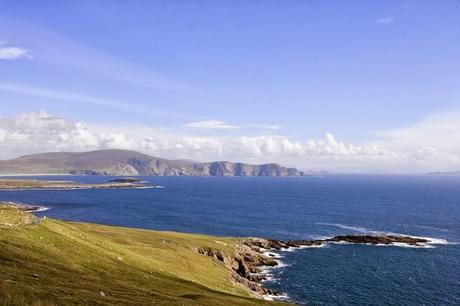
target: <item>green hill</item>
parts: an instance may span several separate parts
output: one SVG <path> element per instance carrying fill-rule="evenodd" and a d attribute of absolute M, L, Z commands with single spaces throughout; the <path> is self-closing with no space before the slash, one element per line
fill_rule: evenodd
<path fill-rule="evenodd" d="M 195 249 L 211 249 L 219 252 L 225 256 L 232 256 L 237 239 L 168 232 L 162 232 L 44 219 L 40 220 L 31 214 L 15 207 L 0 204 L 0 305 L 170 305 L 258 305 L 275 303 L 253 298 L 252 293 L 232 278 L 230 270 L 221 262 L 215 258 L 197 253 Z"/>

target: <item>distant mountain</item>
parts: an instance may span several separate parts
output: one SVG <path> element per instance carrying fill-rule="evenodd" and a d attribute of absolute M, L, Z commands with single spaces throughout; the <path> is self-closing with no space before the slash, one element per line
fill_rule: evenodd
<path fill-rule="evenodd" d="M 225 161 L 207 162 L 196 162 L 188 160 L 171 160 L 155 157 L 134 151 L 111 149 L 77 153 L 73 152 L 56 152 L 26 155 L 15 159 L 0 161 L 0 174 L 75 174 L 133 176 L 141 175 L 150 176 L 305 176 L 305 173 L 294 168 L 287 168 L 274 163 L 255 165 Z"/>
<path fill-rule="evenodd" d="M 427 173 L 430 175 L 456 175 L 460 176 L 460 171 L 452 171 L 450 172 L 433 172 Z"/>

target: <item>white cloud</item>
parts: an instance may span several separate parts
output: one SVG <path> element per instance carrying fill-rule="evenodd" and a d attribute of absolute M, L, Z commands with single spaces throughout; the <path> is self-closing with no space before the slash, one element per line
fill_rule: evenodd
<path fill-rule="evenodd" d="M 18 47 L 12 46 L 8 46 L 4 41 L 0 41 L 0 60 L 12 60 L 22 58 L 32 59 L 32 57 L 26 49 Z"/>
<path fill-rule="evenodd" d="M 278 130 L 284 128 L 284 126 L 282 125 L 267 125 L 265 126 L 264 127 L 271 130 Z"/>
<path fill-rule="evenodd" d="M 221 130 L 236 129 L 240 128 L 238 126 L 230 125 L 223 121 L 212 119 L 214 120 L 209 120 L 194 122 L 188 123 L 183 126 L 196 129 L 213 130 Z"/>
<path fill-rule="evenodd" d="M 41 88 L 7 83 L 0 83 L 0 91 L 16 93 L 35 97 L 39 97 L 58 100 L 61 102 L 65 101 L 85 103 L 96 105 L 104 106 L 134 113 L 140 113 L 155 116 L 175 118 L 188 119 L 190 118 L 190 116 L 167 112 L 157 111 L 153 111 L 133 103 L 100 97 L 77 93 L 45 88 Z"/>
<path fill-rule="evenodd" d="M 392 138 L 385 136 L 382 140 L 365 144 L 352 144 L 339 141 L 330 132 L 322 139 L 297 140 L 289 137 L 276 135 L 242 136 L 208 136 L 186 135 L 141 125 L 121 126 L 105 126 L 77 123 L 61 118 L 52 116 L 45 112 L 20 114 L 14 117 L 0 118 L 0 158 L 4 159 L 24 154 L 48 151 L 79 151 L 109 148 L 120 148 L 136 150 L 158 156 L 170 158 L 185 158 L 204 161 L 215 160 L 229 160 L 255 163 L 274 162 L 306 169 L 351 172 L 423 172 L 439 170 L 453 170 L 460 169 L 460 140 L 449 146 L 450 150 L 443 150 L 435 146 L 429 146 L 427 141 L 419 144 L 416 139 L 407 146 L 402 146 Z M 407 135 L 408 131 L 425 125 L 428 123 L 419 123 L 416 128 L 401 129 L 402 133 L 388 132 L 392 135 Z M 448 131 L 459 132 L 458 127 L 448 124 Z M 432 125 L 438 116 L 433 116 L 428 125 Z M 438 127 L 438 132 L 443 134 L 447 130 Z M 420 133 L 428 131 L 423 129 Z M 432 132 L 434 137 L 437 132 Z"/>
<path fill-rule="evenodd" d="M 424 119 L 405 127 L 384 131 L 378 134 L 381 139 L 377 144 L 383 146 L 405 150 L 416 147 L 433 147 L 443 151 L 459 153 L 460 149 L 460 111 L 451 111 L 432 114 Z"/>
<path fill-rule="evenodd" d="M 385 25 L 387 25 L 391 24 L 396 20 L 395 17 L 384 17 L 377 19 L 377 23 Z"/>
<path fill-rule="evenodd" d="M 249 125 L 249 127 L 252 127 L 260 129 L 264 129 L 273 131 L 277 131 L 285 127 L 283 126 L 285 125 L 272 124 L 274 125 L 257 124 L 251 124 L 253 125 Z"/>

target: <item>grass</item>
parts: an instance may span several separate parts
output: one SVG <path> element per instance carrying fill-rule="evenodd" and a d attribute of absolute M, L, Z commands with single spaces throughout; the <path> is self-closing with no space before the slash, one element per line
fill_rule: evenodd
<path fill-rule="evenodd" d="M 198 254 L 191 249 L 196 247 L 217 249 L 229 257 L 233 252 L 236 239 L 169 232 L 160 232 L 83 223 L 69 222 L 47 219 L 36 222 L 34 217 L 28 213 L 6 205 L 0 205 L 0 305 L 140 305 L 252 305 L 273 304 L 270 302 L 251 298 L 247 290 L 232 281 L 229 270 L 220 262 L 210 257 Z"/>
<path fill-rule="evenodd" d="M 20 179 L 8 179 L 0 178 L 0 189 L 4 189 L 8 190 L 15 189 L 58 189 L 81 188 L 87 189 L 90 188 L 132 188 L 142 186 L 136 183 L 128 182 L 111 182 L 90 184 L 86 183 L 81 183 L 69 181 L 52 181 L 42 180 Z"/>

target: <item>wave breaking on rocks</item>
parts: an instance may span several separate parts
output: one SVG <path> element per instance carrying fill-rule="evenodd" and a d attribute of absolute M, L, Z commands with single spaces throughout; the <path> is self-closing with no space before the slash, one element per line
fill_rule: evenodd
<path fill-rule="evenodd" d="M 196 249 L 195 251 L 201 254 L 214 257 L 225 265 L 231 272 L 233 280 L 237 283 L 244 286 L 251 292 L 253 296 L 270 300 L 277 299 L 284 300 L 289 299 L 287 295 L 270 288 L 263 287 L 263 282 L 272 281 L 273 277 L 269 270 L 285 266 L 280 260 L 283 256 L 277 252 L 292 251 L 298 249 L 314 248 L 323 247 L 329 244 L 360 244 L 380 246 L 388 246 L 429 247 L 433 240 L 429 238 L 399 235 L 392 235 L 380 234 L 378 235 L 340 235 L 329 238 L 309 240 L 281 240 L 257 238 L 241 238 L 237 244 L 233 255 L 229 257 L 216 250 L 208 249 Z"/>

